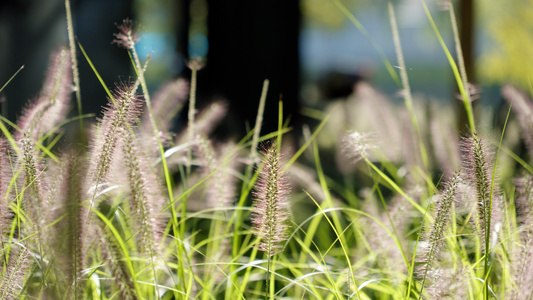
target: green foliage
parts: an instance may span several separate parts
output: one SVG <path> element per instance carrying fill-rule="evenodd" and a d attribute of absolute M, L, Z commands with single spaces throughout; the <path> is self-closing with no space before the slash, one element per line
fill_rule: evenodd
<path fill-rule="evenodd" d="M 487 26 L 489 34 L 494 41 L 494 45 L 490 50 L 483 52 L 479 64 L 479 73 L 481 77 L 490 82 L 505 83 L 510 83 L 518 85 L 524 89 L 529 90 L 533 81 L 533 57 L 528 53 L 533 53 L 533 39 L 530 38 L 533 31 L 533 1 L 529 0 L 514 0 L 500 3 L 491 1 L 481 1 L 486 2 L 482 26 Z"/>

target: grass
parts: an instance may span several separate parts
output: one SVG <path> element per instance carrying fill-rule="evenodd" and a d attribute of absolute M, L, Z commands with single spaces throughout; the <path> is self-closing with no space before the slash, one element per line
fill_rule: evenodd
<path fill-rule="evenodd" d="M 0 299 L 293 299 L 526 299 L 533 294 L 533 175 L 531 171 L 533 102 L 521 91 L 507 85 L 502 91 L 511 106 L 502 130 L 487 126 L 488 113 L 471 109 L 461 54 L 454 58 L 442 39 L 427 7 L 425 12 L 455 76 L 467 112 L 470 132 L 459 134 L 454 110 L 417 100 L 411 93 L 392 4 L 388 6 L 400 73 L 391 75 L 404 92 L 404 106 L 397 106 L 367 83 L 360 83 L 355 94 L 342 102 L 331 103 L 324 113 L 307 109 L 317 127 L 303 126 L 304 142 L 288 148 L 285 135 L 299 136 L 282 117 L 283 103 L 279 102 L 278 131 L 262 134 L 261 127 L 263 112 L 269 81 L 264 81 L 255 127 L 239 141 L 219 141 L 211 133 L 226 110 L 220 103 L 196 114 L 195 99 L 200 62 L 191 60 L 192 77 L 189 85 L 182 79 L 170 81 L 155 96 L 150 98 L 143 75 L 150 63 L 142 65 L 135 51 L 136 34 L 128 20 L 120 26 L 115 42 L 129 54 L 137 76 L 129 82 L 119 82 L 109 91 L 80 43 L 79 49 L 108 93 L 110 101 L 92 129 L 84 120 L 93 116 L 82 114 L 82 93 L 76 88 L 77 117 L 67 118 L 77 74 L 73 28 L 69 24 L 70 50 L 61 49 L 53 55 L 41 93 L 28 105 L 17 122 L 0 119 L 0 228 L 3 266 L 0 272 Z M 64 133 L 66 125 L 77 121 L 86 134 L 87 146 L 75 148 Z M 174 118 L 186 102 L 189 106 L 188 125 L 180 134 L 169 133 Z M 339 1 L 335 2 L 361 31 L 363 27 Z M 522 142 L 528 151 L 522 156 L 516 150 Z M 450 19 L 456 18 L 450 5 Z M 393 65 L 384 57 L 384 65 Z"/>

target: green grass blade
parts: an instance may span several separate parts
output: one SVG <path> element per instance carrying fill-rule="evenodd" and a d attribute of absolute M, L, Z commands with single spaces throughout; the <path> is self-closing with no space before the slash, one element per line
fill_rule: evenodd
<path fill-rule="evenodd" d="M 137 276 L 131 259 L 129 253 L 128 248 L 125 242 L 120 235 L 120 234 L 109 218 L 108 218 L 103 214 L 99 211 L 91 207 L 90 206 L 90 210 L 94 212 L 105 224 L 107 228 L 111 231 L 124 257 L 123 261 L 125 262 L 129 272 L 130 272 L 134 286 L 136 291 L 140 294 L 138 284 L 136 278 Z"/>
<path fill-rule="evenodd" d="M 0 89 L 0 94 L 6 86 L 13 80 L 16 76 L 24 67 L 24 65 L 22 65 L 10 78 Z"/>
<path fill-rule="evenodd" d="M 393 80 L 397 86 L 401 86 L 400 80 L 392 65 L 385 54 L 381 48 L 367 30 L 340 0 L 332 0 L 339 8 L 348 19 L 362 34 L 368 38 L 374 48 L 378 53 L 386 69 Z"/>
<path fill-rule="evenodd" d="M 19 149 L 17 144 L 16 143 L 14 138 L 7 127 L 5 126 L 4 122 L 10 125 L 15 128 L 17 126 L 11 122 L 4 117 L 0 115 L 0 129 L 17 154 L 19 153 Z"/>
<path fill-rule="evenodd" d="M 324 117 L 311 136 L 300 148 L 291 158 L 285 165 L 282 171 L 286 171 L 303 153 L 316 138 L 319 133 L 323 128 L 327 122 L 330 116 L 331 115 L 326 115 L 328 116 Z"/>
<path fill-rule="evenodd" d="M 417 210 L 423 214 L 425 214 L 425 210 L 417 203 L 410 197 L 392 180 L 385 174 L 374 164 L 368 159 L 368 158 L 364 157 L 363 158 L 368 165 L 383 179 L 392 187 L 392 190 L 396 191 L 415 207 Z"/>
<path fill-rule="evenodd" d="M 78 40 L 78 45 L 87 62 L 88 62 L 92 70 L 95 75 L 106 92 L 109 98 L 111 99 L 114 104 L 116 104 L 114 98 L 112 94 L 103 80 L 85 51 L 83 47 L 79 41 Z"/>
<path fill-rule="evenodd" d="M 433 18 L 426 5 L 425 1 L 422 1 L 423 6 L 427 17 L 441 46 L 445 54 L 452 69 L 458 88 L 463 99 L 469 122 L 470 129 L 472 132 L 476 132 L 476 130 L 471 103 L 471 102 L 467 100 L 469 96 L 463 83 L 463 80 L 460 74 L 459 70 L 455 61 L 444 41 L 435 23 Z"/>

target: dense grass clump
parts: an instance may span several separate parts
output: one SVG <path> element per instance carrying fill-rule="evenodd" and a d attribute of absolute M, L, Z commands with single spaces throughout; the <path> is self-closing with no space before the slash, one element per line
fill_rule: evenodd
<path fill-rule="evenodd" d="M 423 102 L 411 95 L 406 71 L 391 74 L 401 87 L 405 106 L 398 106 L 365 81 L 360 83 L 349 98 L 330 103 L 324 111 L 305 110 L 315 127 L 304 125 L 299 133 L 279 116 L 277 132 L 261 133 L 262 119 L 276 117 L 263 115 L 269 81 L 265 81 L 254 128 L 240 140 L 215 140 L 212 133 L 228 109 L 222 100 L 196 112 L 196 75 L 202 67 L 201 61 L 191 60 L 192 78 L 168 81 L 151 99 L 144 76 L 148 63 L 142 64 L 134 48 L 138 37 L 129 20 L 120 25 L 114 41 L 130 53 L 136 77 L 116 84 L 113 92 L 106 89 L 109 99 L 100 119 L 81 114 L 80 100 L 77 115 L 69 118 L 69 107 L 74 106 L 72 84 L 78 87 L 76 49 L 61 49 L 53 56 L 41 93 L 23 110 L 17 122 L 0 119 L 0 237 L 3 266 L 0 272 L 0 299 L 282 299 L 529 299 L 533 290 L 533 169 L 531 165 L 533 104 L 524 93 L 507 85 L 502 93 L 516 111 L 516 118 L 510 114 L 500 130 L 487 125 L 492 115 L 471 107 L 465 75 L 457 69 L 456 60 L 462 65 L 460 52 L 456 59 L 451 55 L 426 7 L 426 12 L 454 72 L 468 118 L 468 133 L 457 131 L 457 115 L 450 106 Z M 401 71 L 406 69 L 392 4 L 388 8 Z M 185 128 L 179 133 L 170 132 L 181 108 L 189 106 Z M 78 130 L 79 140 L 69 140 L 77 135 L 65 132 Z M 449 4 L 450 17 L 454 20 L 453 9 Z M 76 89 L 77 100 L 84 96 Z M 82 126 L 66 126 L 75 121 Z"/>

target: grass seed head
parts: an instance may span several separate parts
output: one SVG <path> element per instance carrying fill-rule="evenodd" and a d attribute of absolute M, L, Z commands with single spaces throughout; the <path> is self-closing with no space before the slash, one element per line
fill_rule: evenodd
<path fill-rule="evenodd" d="M 112 42 L 126 49 L 133 49 L 135 45 L 139 39 L 137 34 L 134 30 L 133 26 L 133 22 L 129 18 L 124 19 L 122 24 L 117 25 L 119 32 L 113 35 L 116 37 Z"/>
<path fill-rule="evenodd" d="M 288 197 L 290 189 L 285 176 L 282 171 L 283 167 L 280 154 L 275 144 L 263 152 L 265 156 L 263 163 L 264 164 L 255 187 L 255 191 L 254 210 L 252 214 L 252 223 L 256 234 L 261 240 L 259 247 L 260 251 L 265 251 L 267 255 L 272 256 L 282 251 L 282 242 L 286 240 L 287 236 L 288 220 L 289 215 L 288 208 Z"/>
<path fill-rule="evenodd" d="M 352 159 L 356 162 L 365 157 L 368 157 L 368 151 L 373 148 L 374 148 L 374 144 L 372 142 L 371 134 L 354 131 L 347 134 L 341 140 L 343 152 L 347 157 Z"/>

